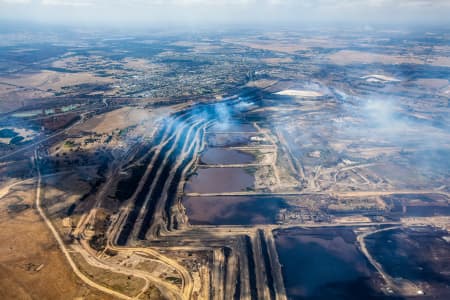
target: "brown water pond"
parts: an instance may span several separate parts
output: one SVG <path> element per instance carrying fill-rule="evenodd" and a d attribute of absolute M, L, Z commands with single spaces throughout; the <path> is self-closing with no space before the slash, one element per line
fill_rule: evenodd
<path fill-rule="evenodd" d="M 245 225 L 272 224 L 276 222 L 277 215 L 280 209 L 288 207 L 284 199 L 273 197 L 248 197 L 244 196 L 232 197 L 226 197 L 219 196 L 215 197 L 185 197 L 183 203 L 186 208 L 190 223 L 194 225 Z"/>
<path fill-rule="evenodd" d="M 220 193 L 244 191 L 253 187 L 254 183 L 254 176 L 249 174 L 244 168 L 201 168 L 197 170 L 195 175 L 191 176 L 185 188 L 185 192 L 190 193 Z"/>
<path fill-rule="evenodd" d="M 241 164 L 254 163 L 256 158 L 252 154 L 236 150 L 231 149 L 217 148 L 207 148 L 201 156 L 201 163 L 206 164 Z"/>

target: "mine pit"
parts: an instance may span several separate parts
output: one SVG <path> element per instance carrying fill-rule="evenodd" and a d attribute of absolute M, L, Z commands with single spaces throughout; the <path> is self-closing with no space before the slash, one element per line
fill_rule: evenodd
<path fill-rule="evenodd" d="M 411 297 L 422 294 L 435 299 L 449 299 L 450 293 L 448 286 L 448 267 L 450 264 L 450 259 L 448 255 L 450 251 L 450 245 L 443 237 L 447 232 L 431 227 L 411 227 L 409 228 L 400 228 L 376 233 L 366 238 L 366 242 L 368 250 L 389 276 L 393 278 L 394 284 L 398 292 Z"/>
<path fill-rule="evenodd" d="M 320 228 L 314 229 L 307 229 L 294 228 L 283 230 L 275 231 L 274 234 L 283 274 L 288 299 L 347 299 L 352 300 L 363 299 L 383 299 L 383 293 L 376 287 L 379 281 L 375 271 L 356 246 L 356 236 L 352 230 L 339 228 L 327 229 Z"/>

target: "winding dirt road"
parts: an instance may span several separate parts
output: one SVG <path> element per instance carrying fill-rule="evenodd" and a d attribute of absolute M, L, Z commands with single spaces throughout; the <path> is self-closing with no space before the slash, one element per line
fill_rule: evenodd
<path fill-rule="evenodd" d="M 85 283 L 92 287 L 101 291 L 105 293 L 121 299 L 133 299 L 128 296 L 108 288 L 99 284 L 95 282 L 90 279 L 80 271 L 78 267 L 73 260 L 62 239 L 50 220 L 49 220 L 41 206 L 41 185 L 42 179 L 39 166 L 39 160 L 37 151 L 36 149 L 34 157 L 38 176 L 36 191 L 36 207 L 40 215 L 58 243 L 58 245 L 61 250 L 66 258 L 74 273 Z"/>

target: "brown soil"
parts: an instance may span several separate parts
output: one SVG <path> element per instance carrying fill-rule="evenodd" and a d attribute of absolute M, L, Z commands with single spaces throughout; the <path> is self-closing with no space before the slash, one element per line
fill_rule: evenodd
<path fill-rule="evenodd" d="M 34 209 L 30 208 L 17 214 L 0 214 L 0 237 L 2 241 L 0 245 L 0 299 L 73 299 L 79 297 L 86 299 L 110 299 L 112 298 L 92 289 L 81 282 L 72 272 L 69 266 L 48 229 Z M 1 201 L 0 210 L 6 211 L 5 205 L 9 201 Z"/>

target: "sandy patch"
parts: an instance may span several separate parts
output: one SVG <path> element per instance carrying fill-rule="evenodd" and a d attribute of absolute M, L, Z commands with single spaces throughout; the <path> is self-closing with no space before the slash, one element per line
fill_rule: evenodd
<path fill-rule="evenodd" d="M 277 52 L 294 53 L 298 51 L 305 51 L 309 49 L 309 48 L 299 44 L 300 43 L 282 43 L 279 41 L 270 41 L 266 42 L 258 41 L 248 41 L 228 39 L 224 39 L 223 42 L 236 44 L 238 45 L 256 49 L 272 51 Z"/>
<path fill-rule="evenodd" d="M 351 216 L 335 218 L 334 221 L 337 223 L 341 224 L 356 223 L 360 223 L 371 222 L 371 219 L 365 216 L 360 215 L 362 216 L 354 215 L 356 216 Z"/>
<path fill-rule="evenodd" d="M 246 84 L 246 86 L 250 87 L 265 88 L 269 87 L 277 83 L 277 81 L 276 80 L 260 79 L 259 80 L 251 81 Z"/>
<path fill-rule="evenodd" d="M 71 57 L 66 57 L 55 61 L 50 65 L 55 68 L 67 68 L 73 70 L 78 70 L 81 64 L 85 65 L 88 60 L 92 60 L 93 58 L 94 57 L 78 56 L 69 56 Z"/>
<path fill-rule="evenodd" d="M 148 60 L 144 59 L 132 58 L 127 58 L 123 60 L 122 60 L 124 67 L 132 70 L 145 71 L 151 71 L 155 72 L 156 71 L 163 71 L 167 68 L 164 65 L 152 63 Z"/>
<path fill-rule="evenodd" d="M 43 98 L 53 96 L 53 93 L 38 90 L 34 89 L 21 88 L 6 84 L 2 84 L 0 81 L 0 112 L 3 113 L 9 112 L 19 108 L 29 103 L 31 99 Z"/>
<path fill-rule="evenodd" d="M 449 81 L 447 79 L 429 78 L 425 78 L 423 79 L 419 79 L 413 82 L 416 84 L 427 88 L 438 89 L 447 87 L 449 85 Z"/>
<path fill-rule="evenodd" d="M 95 117 L 78 126 L 75 130 L 88 131 L 99 133 L 109 133 L 115 130 L 120 130 L 143 123 L 148 124 L 152 124 L 169 113 L 169 110 L 158 109 L 153 111 L 147 109 L 128 107 L 124 107 Z"/>
<path fill-rule="evenodd" d="M 449 67 L 450 67 L 450 57 L 446 57 L 440 56 L 439 57 L 435 57 L 431 59 L 430 64 L 434 66 Z"/>
<path fill-rule="evenodd" d="M 343 47 L 347 46 L 347 42 L 343 40 L 336 40 L 335 38 L 325 37 L 318 37 L 316 38 L 304 38 L 300 39 L 299 44 L 303 45 L 304 47 L 313 48 L 332 48 Z"/>
<path fill-rule="evenodd" d="M 45 91 L 49 89 L 54 90 L 58 90 L 63 87 L 89 83 L 90 84 L 106 84 L 114 82 L 111 78 L 98 77 L 88 72 L 72 73 L 64 73 L 44 70 L 38 73 L 21 75 L 20 77 L 6 77 L 0 78 L 0 81 L 5 83 L 22 87 L 30 87 L 43 90 Z"/>
<path fill-rule="evenodd" d="M 342 50 L 327 56 L 328 60 L 335 64 L 342 65 L 350 64 L 354 63 L 369 64 L 377 63 L 386 64 L 424 64 L 424 61 L 419 59 L 416 57 L 400 56 L 358 51 L 348 50 Z"/>
<path fill-rule="evenodd" d="M 177 42 L 171 44 L 175 46 L 186 47 L 191 47 L 193 52 L 202 53 L 206 53 L 219 50 L 223 48 L 220 46 L 214 45 L 207 42 L 201 42 L 181 41 Z"/>
<path fill-rule="evenodd" d="M 276 64 L 287 63 L 291 63 L 293 62 L 292 58 L 264 58 L 266 59 L 262 59 L 262 61 L 268 64 Z"/>

